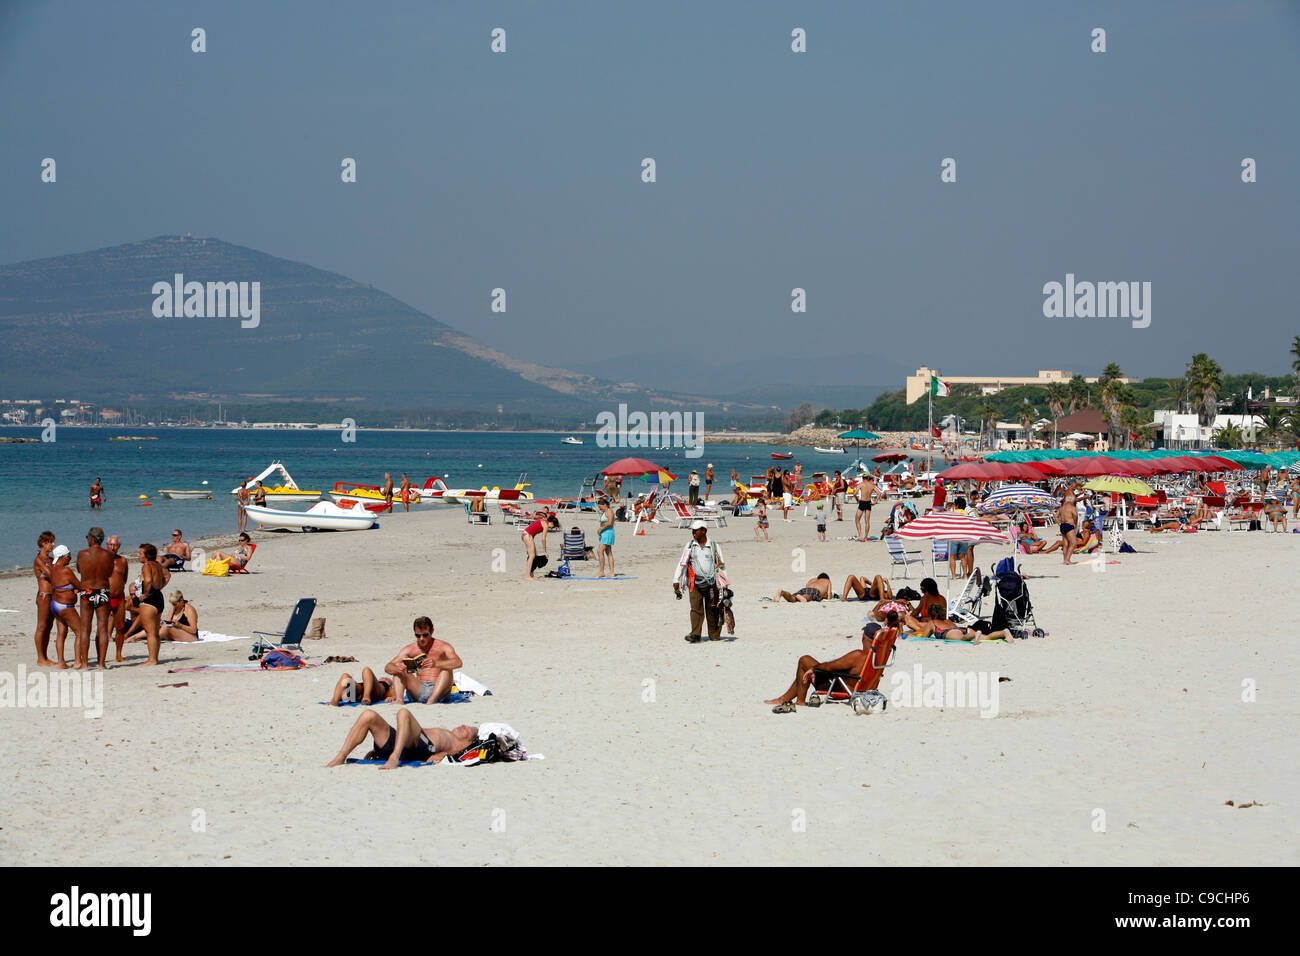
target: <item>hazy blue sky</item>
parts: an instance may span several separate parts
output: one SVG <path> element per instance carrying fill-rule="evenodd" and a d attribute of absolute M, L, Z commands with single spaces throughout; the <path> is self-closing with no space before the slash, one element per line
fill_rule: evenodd
<path fill-rule="evenodd" d="M 1193 351 L 1208 350 L 1230 371 L 1286 372 L 1286 346 L 1300 330 L 1295 296 L 1300 265 L 1300 4 L 1292 2 L 950 3 L 604 2 L 12 2 L 0 4 L 0 262 L 51 256 L 177 232 L 214 236 L 364 280 L 511 353 L 570 367 L 652 346 L 770 360 L 858 352 L 962 374 L 1061 368 L 1093 374 L 1109 359 L 1138 375 L 1179 373 Z M 1152 325 L 1143 331 L 1119 319 L 1046 320 L 1041 286 L 1070 272 L 1082 280 L 1152 282 Z M 339 182 L 343 156 L 358 159 L 359 183 Z M 38 181 L 43 156 L 58 160 L 58 184 Z M 790 290 L 807 289 L 808 315 L 790 313 Z M 489 291 L 507 289 L 509 312 L 489 312 Z M 939 182 L 942 158 L 957 158 L 958 182 Z M 1108 52 L 1090 53 L 1091 28 L 1106 28 Z M 507 30 L 508 52 L 489 52 L 491 28 Z M 190 52 L 190 29 L 206 28 L 208 52 Z M 659 182 L 641 183 L 640 161 L 655 157 Z M 1259 182 L 1241 183 L 1240 161 L 1257 160 Z M 808 53 L 791 53 L 792 28 L 807 30 Z"/>

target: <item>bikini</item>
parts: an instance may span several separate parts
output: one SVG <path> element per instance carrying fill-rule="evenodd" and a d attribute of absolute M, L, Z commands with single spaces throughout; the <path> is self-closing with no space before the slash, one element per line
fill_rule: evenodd
<path fill-rule="evenodd" d="M 53 599 L 53 595 L 51 593 L 51 608 L 56 616 L 62 613 L 63 610 L 70 609 L 75 609 L 76 605 L 75 592 L 76 588 L 72 585 L 66 585 L 62 586 L 56 586 L 52 589 L 56 591 L 65 590 L 74 591 L 74 599 L 72 603 L 68 604 L 63 604 Z"/>

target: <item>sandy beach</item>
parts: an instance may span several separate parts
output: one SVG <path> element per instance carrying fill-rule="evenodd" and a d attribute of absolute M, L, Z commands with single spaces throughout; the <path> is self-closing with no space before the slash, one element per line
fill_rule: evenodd
<path fill-rule="evenodd" d="M 761 701 L 785 690 L 800 653 L 828 659 L 855 647 L 868 604 L 775 605 L 759 600 L 827 570 L 837 591 L 848 572 L 891 575 L 884 542 L 851 542 L 851 514 L 819 544 L 811 518 L 786 524 L 772 511 L 772 543 L 755 542 L 750 518 L 710 533 L 722 546 L 736 597 L 737 641 L 687 645 L 688 604 L 673 600 L 670 575 L 687 533 L 660 524 L 642 537 L 620 524 L 614 555 L 626 581 L 524 581 L 519 532 L 505 525 L 469 527 L 461 510 L 429 510 L 383 517 L 378 531 L 313 535 L 257 532 L 256 574 L 222 579 L 179 573 L 172 580 L 200 610 L 201 626 L 232 634 L 282 628 L 297 597 L 315 596 L 329 636 L 303 645 L 310 658 L 352 654 L 360 663 L 278 673 L 204 671 L 169 674 L 167 668 L 246 661 L 249 644 L 163 645 L 163 667 L 116 666 L 105 675 L 102 717 L 72 709 L 0 707 L 0 729 L 12 760 L 2 784 L 0 850 L 9 864 L 289 865 L 363 862 L 479 864 L 1295 864 L 1297 769 L 1295 672 L 1300 661 L 1293 608 L 1300 536 L 1255 533 L 1129 534 L 1138 551 L 1106 565 L 1063 567 L 1058 555 L 1022 556 L 1044 638 L 978 646 L 903 641 L 881 687 L 914 670 L 998 673 L 997 716 L 985 718 L 974 707 L 891 707 L 883 714 L 856 716 L 842 704 L 775 716 Z M 381 666 L 410 638 L 412 618 L 426 613 L 492 695 L 461 704 L 413 706 L 423 726 L 506 721 L 543 760 L 465 768 L 324 768 L 361 709 L 321 707 L 341 671 Z M 33 669 L 33 581 L 11 577 L 1 581 L 0 630 L 0 672 Z M 1007 551 L 981 545 L 975 561 L 985 569 Z M 564 518 L 594 539 L 595 517 Z M 53 529 L 69 545 L 85 532 L 81 526 Z M 146 656 L 143 643 L 126 648 L 132 664 Z"/>

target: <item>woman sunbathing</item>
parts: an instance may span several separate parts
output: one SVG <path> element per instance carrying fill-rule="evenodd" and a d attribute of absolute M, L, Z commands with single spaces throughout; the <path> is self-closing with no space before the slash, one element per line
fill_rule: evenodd
<path fill-rule="evenodd" d="M 240 532 L 239 537 L 239 545 L 228 554 L 219 550 L 212 553 L 212 559 L 219 561 L 229 561 L 231 570 L 243 569 L 251 558 L 253 549 L 250 537 L 246 532 Z"/>

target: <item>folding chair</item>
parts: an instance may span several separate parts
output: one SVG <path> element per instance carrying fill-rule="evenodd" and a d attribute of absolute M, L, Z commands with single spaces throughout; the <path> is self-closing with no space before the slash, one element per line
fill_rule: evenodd
<path fill-rule="evenodd" d="M 932 554 L 935 576 L 937 577 L 942 567 L 943 575 L 948 576 L 948 546 L 946 542 L 941 542 L 937 540 L 933 542 L 933 550 Z"/>
<path fill-rule="evenodd" d="M 985 582 L 978 566 L 971 575 L 966 578 L 963 588 L 954 601 L 949 602 L 947 613 L 948 619 L 961 626 L 969 626 L 981 618 L 982 600 L 985 593 Z"/>
<path fill-rule="evenodd" d="M 253 558 L 258 545 L 255 543 L 250 542 L 246 560 L 242 566 L 236 568 L 232 563 L 229 569 L 229 575 L 244 574 L 249 574 L 248 567 Z"/>
<path fill-rule="evenodd" d="M 301 643 L 317 603 L 316 598 L 303 598 L 298 601 L 293 610 L 285 630 L 280 632 L 254 631 L 253 654 L 259 656 L 266 651 L 276 648 L 301 649 Z"/>
<path fill-rule="evenodd" d="M 884 670 L 890 662 L 899 630 L 898 628 L 882 628 L 873 636 L 870 649 L 865 659 L 861 670 L 856 674 L 814 670 L 814 691 L 827 703 L 838 702 L 846 703 L 859 696 L 876 691 Z M 815 683 L 818 676 L 828 682 L 826 691 L 817 689 Z"/>
<path fill-rule="evenodd" d="M 562 560 L 588 560 L 590 556 L 588 547 L 585 542 L 585 534 L 579 529 L 575 527 L 563 534 L 562 553 Z"/>
<path fill-rule="evenodd" d="M 885 538 L 891 561 L 891 566 L 902 565 L 904 569 L 904 575 L 905 579 L 910 577 L 908 569 L 911 564 L 922 564 L 921 558 L 922 550 L 906 550 L 902 542 L 895 536 L 891 535 Z M 947 556 L 945 551 L 945 561 Z"/>

